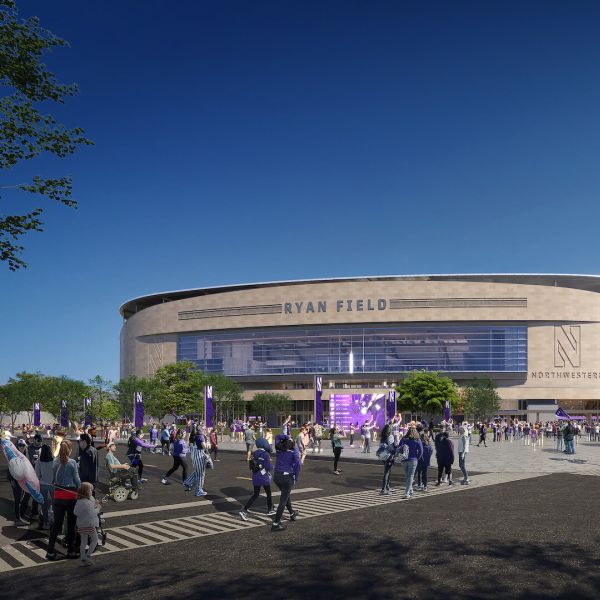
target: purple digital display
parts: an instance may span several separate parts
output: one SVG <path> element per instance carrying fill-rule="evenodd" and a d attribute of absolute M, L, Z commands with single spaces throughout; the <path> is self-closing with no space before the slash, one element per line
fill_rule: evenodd
<path fill-rule="evenodd" d="M 330 422 L 342 427 L 347 430 L 350 424 L 353 423 L 359 428 L 366 422 L 375 421 L 377 424 L 377 428 L 381 430 L 385 426 L 386 414 L 386 394 L 334 394 L 330 396 L 329 407 L 329 418 Z"/>

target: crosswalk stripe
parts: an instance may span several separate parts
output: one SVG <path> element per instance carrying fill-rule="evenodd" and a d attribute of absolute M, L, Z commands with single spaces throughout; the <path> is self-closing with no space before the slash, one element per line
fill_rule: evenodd
<path fill-rule="evenodd" d="M 249 513 L 250 521 L 239 520 L 237 511 L 230 512 L 218 512 L 117 527 L 107 530 L 110 543 L 98 550 L 99 555 L 156 545 L 166 544 L 182 539 L 191 539 L 265 526 L 272 518 L 263 513 Z M 294 499 L 294 507 L 298 509 L 300 518 L 318 517 L 343 512 L 421 499 L 445 493 L 455 493 L 462 490 L 478 488 L 543 476 L 543 474 L 525 473 L 491 473 L 478 476 L 475 482 L 470 486 L 459 485 L 435 487 L 428 493 L 418 493 L 413 500 L 402 499 L 403 491 L 398 490 L 386 496 L 380 496 L 378 490 L 366 490 L 358 492 L 350 492 L 327 497 L 298 500 Z M 31 540 L 27 542 L 16 542 L 4 546 L 0 549 L 4 556 L 0 555 L 0 573 L 48 563 L 44 561 L 37 562 L 26 555 L 29 553 L 40 559 L 46 555 L 41 540 Z"/>
<path fill-rule="evenodd" d="M 137 542 L 142 545 L 149 545 L 153 543 L 150 539 L 143 537 L 131 532 L 126 530 L 120 529 L 117 535 L 121 537 L 125 536 L 126 539 L 129 538 Z"/>
<path fill-rule="evenodd" d="M 39 563 L 34 561 L 20 551 L 16 544 L 12 544 L 3 547 L 2 549 L 13 558 L 20 563 L 25 567 L 34 566 Z"/>

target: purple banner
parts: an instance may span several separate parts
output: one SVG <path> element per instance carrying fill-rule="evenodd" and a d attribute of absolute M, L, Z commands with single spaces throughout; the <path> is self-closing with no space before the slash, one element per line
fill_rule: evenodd
<path fill-rule="evenodd" d="M 359 429 L 366 422 L 375 421 L 379 430 L 385 426 L 386 413 L 386 394 L 335 394 L 330 396 L 329 406 L 330 422 L 345 429 L 352 423 Z"/>
<path fill-rule="evenodd" d="M 314 381 L 314 413 L 315 423 L 322 425 L 323 421 L 323 413 L 322 390 L 322 384 L 323 380 L 322 376 L 315 376 Z"/>
<path fill-rule="evenodd" d="M 144 423 L 144 411 L 143 394 L 140 392 L 134 392 L 134 425 L 136 428 L 142 428 Z"/>
<path fill-rule="evenodd" d="M 33 407 L 33 425 L 37 427 L 41 426 L 41 414 L 40 403 L 38 402 L 34 402 Z"/>
<path fill-rule="evenodd" d="M 387 417 L 388 421 L 392 419 L 396 414 L 397 410 L 396 395 L 396 390 L 389 390 L 388 394 L 387 407 Z"/>
<path fill-rule="evenodd" d="M 92 425 L 91 404 L 92 402 L 91 398 L 84 398 L 84 424 L 86 427 Z"/>
<path fill-rule="evenodd" d="M 448 400 L 446 400 L 444 406 L 444 419 L 445 421 L 449 421 L 451 417 L 451 409 L 450 404 Z"/>
<path fill-rule="evenodd" d="M 61 400 L 60 411 L 60 426 L 63 428 L 67 428 L 69 425 L 69 418 L 68 405 L 67 400 Z"/>
<path fill-rule="evenodd" d="M 205 388 L 205 412 L 204 410 L 205 418 L 205 426 L 212 428 L 214 425 L 214 417 L 213 394 L 213 386 L 208 384 Z"/>

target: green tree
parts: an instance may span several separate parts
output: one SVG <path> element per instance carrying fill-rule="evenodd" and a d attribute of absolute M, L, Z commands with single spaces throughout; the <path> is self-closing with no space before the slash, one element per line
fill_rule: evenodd
<path fill-rule="evenodd" d="M 66 400 L 70 421 L 76 421 L 80 420 L 83 414 L 83 399 L 90 394 L 90 389 L 83 381 L 72 379 L 66 376 L 47 376 L 45 380 L 45 398 L 42 404 L 42 409 L 48 411 L 58 420 L 60 413 L 61 400 Z"/>
<path fill-rule="evenodd" d="M 160 383 L 153 377 L 140 378 L 135 376 L 131 376 L 127 378 L 119 381 L 114 387 L 119 407 L 119 413 L 121 417 L 126 417 L 133 420 L 133 401 L 135 392 L 141 392 L 143 396 L 144 402 L 145 414 L 160 418 L 165 414 L 162 405 Z"/>
<path fill-rule="evenodd" d="M 451 407 L 455 407 L 458 403 L 459 399 L 455 383 L 450 378 L 440 375 L 439 372 L 413 371 L 403 380 L 397 388 L 397 405 L 399 410 L 414 413 L 433 415 L 442 413 L 447 399 L 450 403 Z"/>
<path fill-rule="evenodd" d="M 254 396 L 251 402 L 253 413 L 259 413 L 262 417 L 266 418 L 271 414 L 279 412 L 284 412 L 288 413 L 292 411 L 293 407 L 292 401 L 288 394 L 271 392 L 262 392 L 254 395 Z"/>
<path fill-rule="evenodd" d="M 240 416 L 245 410 L 245 402 L 242 397 L 242 391 L 240 386 L 233 380 L 222 374 L 210 374 L 204 376 L 204 385 L 213 385 L 213 402 L 216 419 L 228 421 L 236 416 Z"/>
<path fill-rule="evenodd" d="M 159 368 L 154 375 L 153 379 L 157 385 L 156 391 L 157 395 L 156 408 L 159 412 L 158 416 L 173 412 L 177 414 L 200 413 L 203 404 L 204 388 L 206 380 L 202 372 L 198 370 L 193 362 L 187 361 L 172 363 Z"/>
<path fill-rule="evenodd" d="M 473 416 L 475 420 L 486 420 L 493 416 L 499 411 L 501 404 L 501 399 L 497 392 L 495 384 L 491 379 L 487 378 L 475 379 L 463 392 L 463 401 L 465 414 Z"/>
<path fill-rule="evenodd" d="M 56 121 L 52 115 L 41 113 L 42 105 L 49 102 L 63 104 L 66 98 L 77 94 L 77 85 L 60 83 L 43 61 L 44 55 L 55 48 L 67 46 L 67 42 L 41 27 L 39 20 L 35 17 L 24 19 L 19 17 L 15 0 L 0 0 L 0 81 L 4 90 L 0 102 L 0 168 L 8 170 L 23 161 L 31 160 L 44 152 L 62 158 L 72 154 L 82 145 L 93 144 L 84 135 L 84 131 L 78 127 L 70 129 Z M 24 247 L 17 242 L 29 231 L 43 231 L 41 216 L 44 209 L 38 207 L 8 215 L 4 210 L 0 218 L 0 261 L 7 263 L 9 269 L 14 271 L 27 265 L 20 257 Z M 34 175 L 29 182 L 6 184 L 1 187 L 11 197 L 18 191 L 44 197 L 74 208 L 78 202 L 72 197 L 72 180 L 70 176 L 49 177 Z"/>
<path fill-rule="evenodd" d="M 12 426 L 14 427 L 18 415 L 23 412 L 27 413 L 28 422 L 31 423 L 33 415 L 33 402 L 40 402 L 43 408 L 47 383 L 46 378 L 42 373 L 32 373 L 22 372 L 17 374 L 15 378 L 9 378 L 8 382 L 2 388 L 2 394 L 6 408 L 6 412 L 10 417 Z"/>

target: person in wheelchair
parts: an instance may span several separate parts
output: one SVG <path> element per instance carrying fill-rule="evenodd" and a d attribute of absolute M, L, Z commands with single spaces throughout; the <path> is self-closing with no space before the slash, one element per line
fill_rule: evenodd
<path fill-rule="evenodd" d="M 137 472 L 130 465 L 121 463 L 115 455 L 116 447 L 116 443 L 112 442 L 107 445 L 106 463 L 112 479 L 115 478 L 122 480 L 123 482 L 130 481 L 131 485 L 134 490 L 139 490 L 139 478 Z"/>

